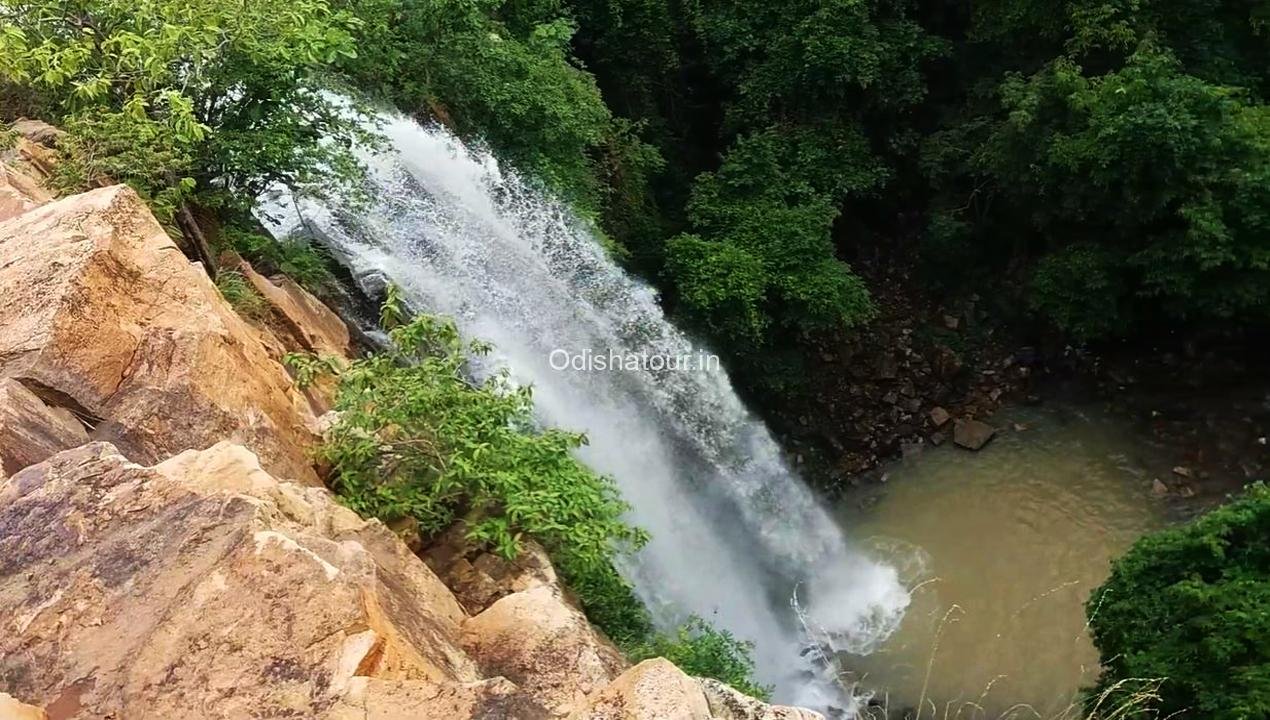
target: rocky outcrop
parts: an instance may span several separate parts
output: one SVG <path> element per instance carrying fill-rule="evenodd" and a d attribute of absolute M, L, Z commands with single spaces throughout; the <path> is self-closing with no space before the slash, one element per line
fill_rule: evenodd
<path fill-rule="evenodd" d="M 94 425 L 93 437 L 114 442 L 131 458 L 150 463 L 177 452 L 231 439 L 252 447 L 269 469 L 285 477 L 317 484 L 307 452 L 315 440 L 312 409 L 279 363 L 270 357 L 254 332 L 234 313 L 202 271 L 190 264 L 131 189 L 115 185 L 50 203 L 0 224 L 0 283 L 7 300 L 0 308 L 0 377 L 17 378 L 51 404 L 70 408 Z"/>
<path fill-rule="evenodd" d="M 11 379 L 0 379 L 0 480 L 30 465 L 43 461 L 57 452 L 78 446 L 88 441 L 87 433 L 81 423 L 66 409 L 49 407 L 37 396 L 20 383 Z"/>
<path fill-rule="evenodd" d="M 572 720 L 708 720 L 712 717 L 707 699 L 701 687 L 672 663 L 661 657 L 644 661 L 626 671 L 601 692 L 590 705 L 573 716 Z"/>
<path fill-rule="evenodd" d="M 463 624 L 462 645 L 487 674 L 507 677 L 544 704 L 554 717 L 566 717 L 585 706 L 587 696 L 605 687 L 626 666 L 621 654 L 591 629 L 585 617 L 577 610 L 564 602 L 556 590 L 546 585 L 507 595 Z"/>
<path fill-rule="evenodd" d="M 455 643 L 464 614 L 446 588 L 378 522 L 366 522 L 333 501 L 327 491 L 275 481 L 241 446 L 223 444 L 202 452 L 188 452 L 151 468 L 131 464 L 109 444 L 96 443 L 62 453 L 12 476 L 0 492 L 0 617 L 6 618 L 0 637 L 0 679 L 9 693 L 48 708 L 73 706 L 81 710 L 60 717 L 192 718 L 301 717 L 420 717 L 397 713 L 385 698 L 417 694 L 416 705 L 478 706 L 507 692 L 482 680 L 476 665 Z M 376 681 L 403 683 L 390 688 Z"/>
<path fill-rule="evenodd" d="M 48 720 L 48 715 L 40 708 L 22 703 L 7 694 L 0 692 L 0 719 L 7 720 Z"/>
<path fill-rule="evenodd" d="M 542 584 L 506 595 L 470 618 L 438 577 L 380 522 L 364 520 L 335 502 L 327 490 L 278 481 L 242 446 L 224 443 L 146 467 L 127 461 L 112 445 L 96 442 L 62 452 L 0 483 L 0 690 L 44 710 L 55 720 L 290 717 L 326 720 L 548 720 L 552 718 L 655 720 L 820 720 L 815 714 L 787 714 L 708 681 L 692 679 L 666 660 L 650 660 L 627 670 L 623 659 L 564 598 L 559 586 Z"/>
<path fill-rule="evenodd" d="M 43 187 L 44 174 L 33 162 L 37 156 L 42 157 L 46 151 L 23 137 L 14 149 L 0 155 L 4 162 L 0 162 L 0 222 L 22 214 L 53 200 L 53 195 Z"/>
<path fill-rule="evenodd" d="M 469 614 L 478 614 L 505 596 L 539 587 L 559 588 L 560 584 L 552 564 L 545 550 L 533 540 L 524 541 L 521 552 L 515 560 L 509 560 L 495 553 L 479 547 L 467 540 L 465 523 L 458 522 L 428 545 L 423 557 L 431 569 L 439 575 Z"/>
<path fill-rule="evenodd" d="M 269 306 L 271 319 L 270 328 L 288 350 L 343 357 L 351 356 L 350 332 L 344 322 L 328 307 L 285 275 L 267 278 L 255 271 L 249 263 L 241 261 L 239 267 L 245 278 Z"/>
<path fill-rule="evenodd" d="M 697 678 L 709 706 L 712 718 L 719 720 L 825 720 L 821 714 L 801 708 L 783 706 L 769 705 L 737 691 L 725 684 L 714 679 Z"/>

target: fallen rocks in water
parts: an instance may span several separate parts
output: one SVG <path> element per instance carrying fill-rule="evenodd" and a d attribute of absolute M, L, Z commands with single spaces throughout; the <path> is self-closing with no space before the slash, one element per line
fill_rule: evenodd
<path fill-rule="evenodd" d="M 951 418 L 950 413 L 942 407 L 936 406 L 929 411 L 929 417 L 936 428 L 942 428 Z"/>
<path fill-rule="evenodd" d="M 954 429 L 954 442 L 957 446 L 967 449 L 976 451 L 982 449 L 996 434 L 996 429 L 986 423 L 972 419 L 964 419 L 956 422 Z"/>
<path fill-rule="evenodd" d="M 1168 495 L 1169 489 L 1167 485 L 1157 477 L 1152 482 L 1152 496 L 1161 497 Z"/>

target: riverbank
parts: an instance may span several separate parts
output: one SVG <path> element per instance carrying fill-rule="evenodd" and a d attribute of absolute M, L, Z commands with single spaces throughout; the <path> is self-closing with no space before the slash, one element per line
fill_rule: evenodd
<path fill-rule="evenodd" d="M 824 494 L 832 498 L 881 479 L 885 462 L 950 442 L 957 420 L 982 420 L 1000 434 L 1027 430 L 997 416 L 1005 409 L 1062 402 L 1097 407 L 1120 420 L 1154 448 L 1165 470 L 1157 472 L 1155 493 L 1166 498 L 1180 516 L 1190 516 L 1214 506 L 1247 483 L 1263 478 L 1270 465 L 1270 374 L 1257 347 L 1234 345 L 1147 347 L 1126 344 L 1093 350 L 1066 345 L 1054 338 L 1010 327 L 978 296 L 943 302 L 925 289 L 908 266 L 878 263 L 865 270 L 879 308 L 879 318 L 862 330 L 817 338 L 807 356 L 810 389 L 766 413 L 795 463 Z"/>

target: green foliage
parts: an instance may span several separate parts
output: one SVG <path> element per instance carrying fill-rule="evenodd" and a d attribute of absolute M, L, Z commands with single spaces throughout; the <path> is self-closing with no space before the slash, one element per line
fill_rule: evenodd
<path fill-rule="evenodd" d="M 673 635 L 658 635 L 632 649 L 629 654 L 632 662 L 655 657 L 665 657 L 689 675 L 717 679 L 748 695 L 765 700 L 770 698 L 771 688 L 754 683 L 752 678 L 753 664 L 751 657 L 752 645 L 736 639 L 726 631 L 716 629 L 708 622 L 698 617 L 692 617 Z"/>
<path fill-rule="evenodd" d="M 993 2 L 977 10 L 975 27 L 1009 68 L 990 92 L 970 92 L 966 114 L 957 115 L 926 142 L 926 174 L 941 192 L 939 223 L 933 223 L 926 247 L 948 250 L 945 231 L 958 224 L 963 263 L 1000 272 L 1004 262 L 1030 270 L 1027 303 L 1075 338 L 1089 340 L 1186 327 L 1265 327 L 1270 317 L 1265 299 L 1270 293 L 1270 212 L 1270 112 L 1262 102 L 1266 44 L 1248 40 L 1250 9 L 1239 3 L 1219 10 L 1211 3 L 1090 1 L 1051 5 Z M 1006 34 L 1030 26 L 1046 39 L 1029 52 Z"/>
<path fill-rule="evenodd" d="M 240 271 L 228 270 L 217 274 L 215 284 L 220 293 L 239 315 L 251 319 L 261 319 L 267 312 L 268 306 L 264 299 L 251 285 L 244 275 Z"/>
<path fill-rule="evenodd" d="M 336 282 L 329 266 L 330 260 L 312 244 L 300 238 L 288 238 L 280 240 L 236 226 L 225 227 L 223 234 L 225 242 L 229 247 L 253 263 L 258 269 L 267 274 L 280 273 L 286 275 L 314 294 L 321 296 Z"/>
<path fill-rule="evenodd" d="M 667 245 L 667 267 L 685 311 L 729 341 L 761 345 L 771 338 L 770 328 L 812 330 L 854 326 L 871 317 L 872 308 L 866 287 L 836 256 L 831 231 L 837 212 L 835 202 L 848 194 L 872 191 L 885 177 L 885 170 L 870 156 L 858 132 L 819 133 L 803 128 L 787 129 L 775 128 L 739 139 L 718 172 L 702 174 L 695 183 L 687 211 L 695 233 L 679 235 Z"/>
<path fill-rule="evenodd" d="M 273 181 L 304 188 L 332 176 L 347 176 L 353 169 L 347 143 L 364 135 L 356 109 L 342 108 L 323 92 L 322 69 L 337 59 L 354 55 L 354 32 L 361 23 L 348 12 L 334 10 L 323 0 L 300 0 L 283 8 L 266 1 L 78 0 L 69 4 L 50 0 L 1 0 L 0 5 L 0 80 L 38 95 L 53 120 L 65 124 L 69 133 L 70 184 L 89 184 L 105 177 L 130 182 L 166 208 L 197 185 L 206 192 L 214 187 L 226 197 L 251 196 Z"/>
<path fill-rule="evenodd" d="M 621 521 L 625 507 L 610 480 L 593 474 L 570 455 L 586 441 L 584 436 L 555 429 L 535 430 L 530 389 L 513 385 L 503 372 L 477 384 L 468 383 L 463 368 L 468 353 L 486 353 L 486 345 L 462 342 L 453 323 L 426 315 L 391 329 L 393 351 L 358 361 L 340 372 L 340 388 L 336 405 L 341 417 L 320 453 L 336 472 L 335 487 L 353 510 L 387 519 L 413 516 L 426 534 L 441 531 L 459 518 L 466 520 L 471 537 L 509 557 L 515 557 L 522 534 L 533 535 L 569 568 L 604 567 L 611 563 L 616 545 L 638 547 L 644 535 Z"/>
<path fill-rule="evenodd" d="M 1183 716 L 1230 720 L 1270 717 L 1270 488 L 1259 485 L 1250 488 L 1244 496 L 1182 527 L 1146 536 L 1114 564 L 1110 579 L 1090 596 L 1087 606 L 1092 631 L 1104 668 L 1097 691 L 1114 691 L 1118 682 L 1132 678 L 1165 678 L 1152 709 L 1162 717 Z"/>

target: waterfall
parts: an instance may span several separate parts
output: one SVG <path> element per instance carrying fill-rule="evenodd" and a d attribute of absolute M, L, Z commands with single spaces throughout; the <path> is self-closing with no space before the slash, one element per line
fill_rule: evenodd
<path fill-rule="evenodd" d="M 463 333 L 493 342 L 495 350 L 484 362 L 509 368 L 515 381 L 532 384 L 536 406 L 543 423 L 585 432 L 590 442 L 578 454 L 591 468 L 614 478 L 632 509 L 629 520 L 650 532 L 651 542 L 621 568 L 660 623 L 667 627 L 694 613 L 754 644 L 757 679 L 774 686 L 775 701 L 821 708 L 849 706 L 851 699 L 824 679 L 823 656 L 805 631 L 810 625 L 820 646 L 866 654 L 895 629 L 910 599 L 894 570 L 848 548 L 840 528 L 788 465 L 766 427 L 743 407 L 725 372 L 703 348 L 666 321 L 652 288 L 622 272 L 584 225 L 562 206 L 523 183 L 485 151 L 468 148 L 441 126 L 422 126 L 402 117 L 384 117 L 389 149 L 366 156 L 374 195 L 367 206 L 303 201 L 298 205 L 305 227 L 345 263 L 361 283 L 396 283 L 412 306 L 455 317 Z M 267 212 L 279 233 L 294 230 L 298 223 L 289 199 Z M 622 369 L 599 368 L 615 357 Z"/>

